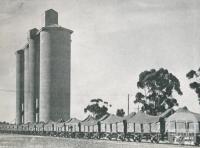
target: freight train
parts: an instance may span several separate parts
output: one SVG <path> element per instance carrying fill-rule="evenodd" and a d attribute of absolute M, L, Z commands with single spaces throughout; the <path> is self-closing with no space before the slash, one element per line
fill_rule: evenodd
<path fill-rule="evenodd" d="M 71 138 L 101 139 L 126 141 L 135 142 L 169 143 L 177 144 L 200 145 L 200 114 L 195 113 L 191 112 L 185 107 L 179 109 L 175 112 L 171 109 L 158 116 L 151 116 L 141 112 L 135 113 L 137 114 L 132 113 L 125 117 L 119 117 L 112 114 L 108 114 L 97 120 L 91 116 L 88 116 L 85 120 L 81 121 L 75 118 L 72 118 L 66 121 L 60 120 L 56 122 L 50 121 L 46 123 L 45 122 L 33 123 L 20 124 L 20 125 L 4 123 L 0 124 L 0 132 L 2 133 L 23 134 L 30 135 L 51 136 Z"/>

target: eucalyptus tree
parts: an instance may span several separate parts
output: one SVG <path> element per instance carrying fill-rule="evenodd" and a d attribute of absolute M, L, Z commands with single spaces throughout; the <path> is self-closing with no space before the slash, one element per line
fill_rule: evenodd
<path fill-rule="evenodd" d="M 137 83 L 137 87 L 138 87 L 140 91 L 136 94 L 135 98 L 134 103 L 138 103 L 142 104 L 141 110 L 151 115 L 157 115 L 174 106 L 178 106 L 178 102 L 177 102 L 176 98 L 173 97 L 173 93 L 175 92 L 179 95 L 183 94 L 180 88 L 180 83 L 177 77 L 175 76 L 171 73 L 169 73 L 167 69 L 161 68 L 158 70 L 153 69 L 149 70 L 146 70 L 140 73 L 139 77 L 139 81 Z"/>
<path fill-rule="evenodd" d="M 190 88 L 194 90 L 196 93 L 198 97 L 198 99 L 200 104 L 200 67 L 199 69 L 195 71 L 196 70 L 192 70 L 186 74 L 186 77 L 192 81 L 190 84 Z"/>
<path fill-rule="evenodd" d="M 117 109 L 116 114 L 116 115 L 120 117 L 124 117 L 125 113 L 123 109 Z"/>
<path fill-rule="evenodd" d="M 109 107 L 113 106 L 107 102 L 102 100 L 103 99 L 96 98 L 98 99 L 94 99 L 90 100 L 90 103 L 92 103 L 86 106 L 88 107 L 84 108 L 84 111 L 85 113 L 90 112 L 95 119 L 99 119 L 105 115 L 108 114 L 108 107 Z"/>

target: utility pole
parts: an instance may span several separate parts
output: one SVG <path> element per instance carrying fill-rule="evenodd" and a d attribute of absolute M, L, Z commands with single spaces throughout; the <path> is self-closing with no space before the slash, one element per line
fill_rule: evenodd
<path fill-rule="evenodd" d="M 128 93 L 128 116 L 129 114 L 129 99 L 130 95 Z"/>

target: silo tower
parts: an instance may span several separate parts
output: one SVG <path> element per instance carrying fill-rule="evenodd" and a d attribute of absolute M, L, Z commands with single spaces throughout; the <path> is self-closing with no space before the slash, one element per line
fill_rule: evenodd
<path fill-rule="evenodd" d="M 27 115 L 26 118 L 26 123 L 29 122 L 35 122 L 39 120 L 36 120 L 36 100 L 39 99 L 39 56 L 40 40 L 38 31 L 39 31 L 38 29 L 34 28 L 28 31 L 28 38 L 27 36 L 29 48 L 27 49 L 29 50 L 27 54 L 28 58 L 28 88 L 29 92 L 27 97 L 25 99 L 25 103 L 27 107 L 25 111 Z"/>
<path fill-rule="evenodd" d="M 27 123 L 28 121 L 28 109 L 29 111 L 28 105 L 29 101 L 28 103 L 29 95 L 29 46 L 27 43 L 24 48 L 24 122 Z"/>
<path fill-rule="evenodd" d="M 16 56 L 16 124 L 20 124 L 23 123 L 23 112 L 24 96 L 24 50 L 19 50 L 15 52 Z"/>
<path fill-rule="evenodd" d="M 40 121 L 46 122 L 51 120 L 52 121 L 57 121 L 58 119 L 62 119 L 66 120 L 70 118 L 70 82 L 71 60 L 71 35 L 73 31 L 62 27 L 58 25 L 58 13 L 51 9 L 44 12 L 43 18 L 44 22 L 44 27 L 41 28 L 40 33 L 40 91 L 40 98 L 39 96 L 40 101 L 39 106 L 39 116 Z"/>

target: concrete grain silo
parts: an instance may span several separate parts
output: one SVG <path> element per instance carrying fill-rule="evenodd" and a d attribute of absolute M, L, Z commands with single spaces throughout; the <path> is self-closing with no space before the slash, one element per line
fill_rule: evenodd
<path fill-rule="evenodd" d="M 28 121 L 28 116 L 29 104 L 28 106 L 29 100 L 28 102 L 29 98 L 29 45 L 27 44 L 24 49 L 24 122 L 27 123 Z"/>
<path fill-rule="evenodd" d="M 56 121 L 61 118 L 65 120 L 70 119 L 70 86 L 71 54 L 71 37 L 72 31 L 59 26 L 58 24 L 58 15 L 56 11 L 51 9 L 46 11 L 45 10 L 44 19 L 43 17 L 45 26 L 40 30 L 40 98 L 39 109 L 40 121 L 46 122 L 51 120 Z"/>
<path fill-rule="evenodd" d="M 20 124 L 23 123 L 23 111 L 24 95 L 24 50 L 19 50 L 15 52 L 16 56 L 16 124 Z"/>
<path fill-rule="evenodd" d="M 27 111 L 26 109 L 27 114 L 26 119 L 27 117 L 26 122 L 36 122 L 36 99 L 40 98 L 39 97 L 39 55 L 40 39 L 38 34 L 38 29 L 34 28 L 34 29 L 29 30 L 28 35 L 28 42 L 29 46 L 28 57 L 28 62 L 29 84 L 29 95 L 27 99 L 26 98 L 27 104 Z"/>

